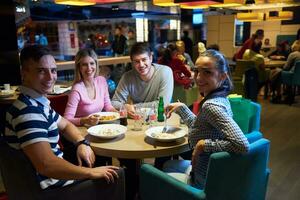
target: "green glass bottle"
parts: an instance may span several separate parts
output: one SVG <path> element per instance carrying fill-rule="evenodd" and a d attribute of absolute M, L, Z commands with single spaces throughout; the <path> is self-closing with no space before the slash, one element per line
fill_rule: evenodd
<path fill-rule="evenodd" d="M 159 122 L 163 122 L 164 120 L 164 104 L 163 97 L 160 97 L 159 100 L 158 108 L 158 112 L 156 113 L 158 113 L 157 120 Z"/>

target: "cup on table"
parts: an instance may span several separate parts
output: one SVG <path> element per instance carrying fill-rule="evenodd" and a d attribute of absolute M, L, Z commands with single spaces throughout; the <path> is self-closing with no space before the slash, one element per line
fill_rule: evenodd
<path fill-rule="evenodd" d="M 142 126 L 144 121 L 143 115 L 144 115 L 140 106 L 136 105 L 138 106 L 135 106 L 134 124 L 133 129 L 134 130 L 138 131 L 142 130 Z"/>
<path fill-rule="evenodd" d="M 4 84 L 4 90 L 6 91 L 10 91 L 10 84 L 8 83 L 6 84 Z"/>

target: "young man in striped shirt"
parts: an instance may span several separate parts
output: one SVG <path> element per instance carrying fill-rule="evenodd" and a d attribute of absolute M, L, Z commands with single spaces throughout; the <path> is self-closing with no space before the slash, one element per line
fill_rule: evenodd
<path fill-rule="evenodd" d="M 37 180 L 39 180 L 42 189 L 57 187 L 61 187 L 78 182 L 73 180 L 94 179 L 105 178 L 108 183 L 114 181 L 118 176 L 116 172 L 118 168 L 113 166 L 108 166 L 92 168 L 95 158 L 94 153 L 86 140 L 82 137 L 78 129 L 71 123 L 62 117 L 52 109 L 46 95 L 51 92 L 57 78 L 57 72 L 55 60 L 47 48 L 37 45 L 26 47 L 21 51 L 20 59 L 21 63 L 22 83 L 20 90 L 21 94 L 8 111 L 6 115 L 6 123 L 5 138 L 8 144 L 13 148 L 22 150 L 32 163 L 37 172 Z M 77 146 L 77 155 L 79 166 L 74 165 L 63 159 L 63 153 L 60 149 L 58 144 L 59 138 L 59 133 Z M 96 182 L 88 180 L 91 187 L 95 187 Z M 82 162 L 86 163 L 88 167 L 83 167 Z M 101 193 L 101 187 L 99 190 L 99 197 Z"/>

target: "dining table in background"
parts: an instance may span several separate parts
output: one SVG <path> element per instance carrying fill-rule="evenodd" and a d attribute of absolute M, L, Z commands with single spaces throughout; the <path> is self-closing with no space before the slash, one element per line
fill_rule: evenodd
<path fill-rule="evenodd" d="M 272 68 L 270 69 L 277 68 L 283 68 L 284 64 L 285 66 L 286 61 L 282 60 L 277 60 L 265 59 L 265 67 L 268 68 Z"/>

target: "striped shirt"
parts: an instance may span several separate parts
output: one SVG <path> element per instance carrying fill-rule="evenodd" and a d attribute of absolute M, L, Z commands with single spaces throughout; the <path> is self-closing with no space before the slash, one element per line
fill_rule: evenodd
<path fill-rule="evenodd" d="M 229 152 L 242 153 L 247 152 L 249 148 L 249 144 L 246 138 L 241 130 L 232 117 L 233 115 L 228 99 L 223 97 L 217 97 L 212 99 L 208 99 L 202 106 L 201 113 L 196 116 L 189 110 L 187 106 L 182 106 L 176 111 L 185 122 L 189 128 L 189 133 L 188 138 L 191 146 L 193 149 L 199 140 L 205 140 L 204 148 L 204 152 L 200 154 L 194 169 L 193 168 L 194 176 L 194 186 L 198 188 L 203 189 L 205 184 L 207 169 L 210 155 L 215 152 L 225 151 Z"/>
<path fill-rule="evenodd" d="M 53 110 L 50 106 L 50 101 L 45 97 L 40 95 L 33 90 L 29 88 L 24 87 L 20 87 L 21 93 L 16 101 L 12 105 L 9 109 L 6 114 L 6 119 L 5 138 L 10 146 L 16 149 L 22 149 L 27 146 L 39 142 L 49 142 L 52 150 L 55 155 L 63 160 L 63 153 L 60 149 L 58 144 L 59 138 L 59 131 L 57 125 L 61 119 L 61 116 Z M 54 187 L 60 187 L 71 184 L 75 181 L 71 180 L 60 180 L 49 178 L 37 173 L 37 179 L 39 180 L 41 188 L 44 189 L 48 188 L 49 186 Z"/>

